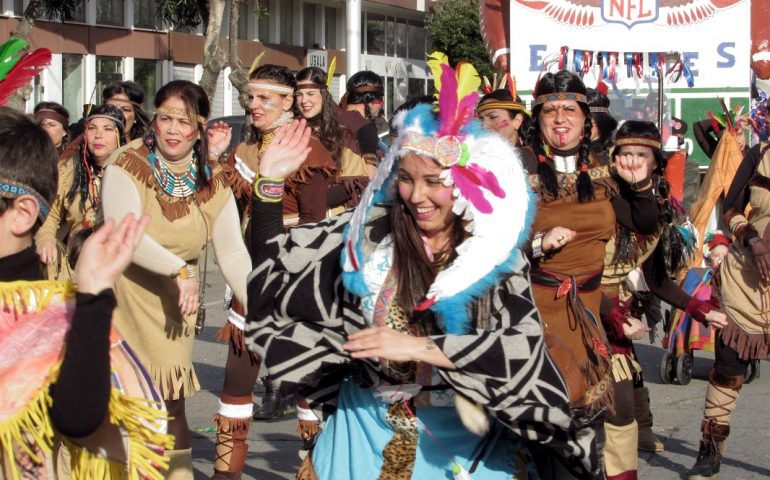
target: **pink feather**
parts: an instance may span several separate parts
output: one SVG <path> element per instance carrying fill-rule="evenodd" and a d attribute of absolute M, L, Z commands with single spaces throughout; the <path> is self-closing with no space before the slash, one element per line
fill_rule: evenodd
<path fill-rule="evenodd" d="M 506 194 L 504 190 L 501 187 L 495 175 L 488 170 L 476 164 L 470 164 L 463 168 L 467 170 L 471 170 L 479 181 L 479 186 L 489 190 L 494 195 L 499 198 L 505 198 Z"/>
<path fill-rule="evenodd" d="M 4 105 L 10 96 L 20 87 L 26 84 L 46 67 L 51 64 L 52 56 L 51 51 L 44 48 L 40 48 L 23 56 L 0 83 L 0 105 Z"/>
<path fill-rule="evenodd" d="M 455 72 L 448 64 L 442 64 L 441 86 L 438 103 L 439 109 L 439 120 L 440 126 L 438 136 L 453 135 L 457 132 L 448 131 L 453 127 L 458 104 L 457 92 L 458 84 Z"/>
<path fill-rule="evenodd" d="M 452 173 L 452 179 L 455 186 L 459 189 L 462 196 L 466 198 L 479 212 L 487 214 L 492 212 L 492 206 L 485 198 L 479 186 L 480 180 L 473 171 L 465 167 L 461 167 L 456 164 L 451 167 Z"/>
<path fill-rule="evenodd" d="M 466 95 L 459 103 L 453 125 L 452 125 L 450 134 L 455 135 L 459 132 L 463 125 L 464 125 L 473 117 L 478 97 L 478 93 L 474 92 L 473 93 Z"/>

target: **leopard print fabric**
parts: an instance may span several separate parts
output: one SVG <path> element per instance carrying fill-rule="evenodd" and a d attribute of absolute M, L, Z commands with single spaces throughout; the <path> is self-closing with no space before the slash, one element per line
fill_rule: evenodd
<path fill-rule="evenodd" d="M 383 465 L 380 473 L 379 480 L 410 480 L 416 459 L 417 435 L 417 427 L 415 419 L 402 401 L 390 405 L 386 414 L 386 421 L 393 427 L 394 435 L 383 450 Z"/>

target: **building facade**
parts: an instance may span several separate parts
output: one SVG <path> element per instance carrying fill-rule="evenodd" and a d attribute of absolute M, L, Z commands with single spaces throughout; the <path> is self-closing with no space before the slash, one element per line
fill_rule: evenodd
<path fill-rule="evenodd" d="M 331 90 L 336 99 L 342 96 L 348 72 L 348 43 L 357 49 L 353 65 L 376 72 L 384 78 L 386 111 L 390 112 L 409 98 L 432 91 L 432 81 L 425 62 L 430 46 L 424 27 L 425 12 L 430 0 L 250 0 L 239 4 L 238 49 L 242 64 L 250 65 L 255 56 L 264 51 L 263 62 L 284 65 L 295 71 L 314 64 L 325 69 L 336 56 L 336 71 Z M 73 122 L 79 118 L 84 104 L 101 101 L 101 90 L 108 84 L 123 80 L 133 80 L 147 91 L 144 109 L 152 113 L 152 98 L 159 87 L 173 79 L 199 81 L 202 75 L 204 33 L 201 26 L 195 31 L 174 31 L 157 20 L 155 0 L 83 0 L 72 22 L 37 21 L 29 37 L 32 48 L 46 47 L 53 51 L 53 63 L 35 80 L 34 92 L 27 105 L 29 112 L 38 101 L 57 101 L 69 110 Z M 229 66 L 220 75 L 212 107 L 212 117 L 244 113 L 238 101 L 238 94 L 227 78 L 230 72 Z M 27 0 L 1 0 L 0 38 L 7 38 L 16 29 Z M 229 35 L 229 10 L 225 10 L 222 28 L 223 42 Z"/>

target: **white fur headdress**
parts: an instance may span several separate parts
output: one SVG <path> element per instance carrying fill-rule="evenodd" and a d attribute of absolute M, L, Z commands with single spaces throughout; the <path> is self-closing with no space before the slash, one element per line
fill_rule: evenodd
<path fill-rule="evenodd" d="M 399 134 L 364 194 L 347 228 L 342 260 L 344 286 L 351 292 L 362 297 L 370 293 L 361 273 L 363 265 L 367 260 L 363 250 L 364 230 L 374 205 L 391 202 L 400 156 L 410 151 L 435 160 L 442 168 L 441 178 L 446 186 L 454 186 L 454 213 L 464 219 L 469 237 L 456 248 L 457 256 L 446 269 L 440 271 L 417 310 L 429 309 L 435 312 L 445 333 L 464 334 L 470 328 L 468 305 L 506 275 L 523 268 L 520 244 L 528 238 L 535 206 L 527 178 L 517 151 L 497 134 L 485 131 L 472 117 L 478 95 L 479 78 L 471 64 L 460 64 L 455 71 L 445 63 L 440 63 L 439 102 L 438 119 L 431 105 L 418 105 L 400 118 Z"/>

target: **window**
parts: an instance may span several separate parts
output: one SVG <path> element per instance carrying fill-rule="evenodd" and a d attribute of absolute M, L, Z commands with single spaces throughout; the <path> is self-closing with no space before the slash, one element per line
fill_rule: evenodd
<path fill-rule="evenodd" d="M 402 58 L 406 58 L 407 54 L 407 27 L 405 19 L 397 19 L 395 27 L 395 35 L 394 39 L 395 47 L 395 55 Z"/>
<path fill-rule="evenodd" d="M 122 81 L 122 57 L 100 56 L 96 56 L 96 97 L 101 99 L 101 94 L 104 88 L 108 85 Z"/>
<path fill-rule="evenodd" d="M 124 26 L 124 0 L 101 0 L 96 3 L 96 20 L 97 24 L 120 26 Z M 80 2 L 84 4 L 85 2 Z"/>
<path fill-rule="evenodd" d="M 339 48 L 337 41 L 337 14 L 338 10 L 336 8 L 326 7 L 325 12 L 325 48 L 330 49 L 335 49 Z"/>
<path fill-rule="evenodd" d="M 24 4 L 23 0 L 14 0 L 13 5 L 14 15 L 19 16 L 23 15 L 24 9 Z"/>
<path fill-rule="evenodd" d="M 386 99 L 387 105 L 386 103 L 387 116 L 390 118 L 395 108 L 394 105 L 394 98 L 393 94 L 394 90 L 394 80 L 392 76 L 387 76 L 385 80 L 386 92 Z"/>
<path fill-rule="evenodd" d="M 249 39 L 248 27 L 249 21 L 249 1 L 244 1 L 243 3 L 239 3 L 238 22 L 238 32 L 237 30 L 238 39 L 242 39 L 246 40 Z"/>
<path fill-rule="evenodd" d="M 305 3 L 303 6 L 303 43 L 305 47 L 312 48 L 319 48 L 318 42 L 316 38 L 316 5 L 311 3 Z"/>
<path fill-rule="evenodd" d="M 380 55 L 385 54 L 385 16 L 368 13 L 366 15 L 366 37 L 365 52 L 369 54 L 376 54 Z"/>
<path fill-rule="evenodd" d="M 293 2 L 289 0 L 284 0 L 279 3 L 280 7 L 280 44 L 292 44 L 293 32 L 292 24 L 293 20 Z"/>
<path fill-rule="evenodd" d="M 407 100 L 418 97 L 424 95 L 425 82 L 424 79 L 414 78 L 408 78 L 408 85 Z"/>
<path fill-rule="evenodd" d="M 269 0 L 259 0 L 257 4 L 258 20 L 258 39 L 263 42 L 269 42 L 270 25 L 269 18 L 270 20 L 269 4 Z"/>
<path fill-rule="evenodd" d="M 161 27 L 157 14 L 157 2 L 154 0 L 132 0 L 134 3 L 134 26 L 139 28 L 154 29 L 160 29 Z"/>
<path fill-rule="evenodd" d="M 424 60 L 426 51 L 425 46 L 425 37 L 424 26 L 422 22 L 413 21 L 409 21 L 407 29 L 408 31 L 408 59 Z"/>
<path fill-rule="evenodd" d="M 83 56 L 74 54 L 62 54 L 62 104 L 70 113 L 70 120 L 74 123 L 80 116 L 85 97 L 84 90 L 84 79 Z"/>
<path fill-rule="evenodd" d="M 161 61 L 145 59 L 134 59 L 134 81 L 144 89 L 145 93 L 145 99 L 142 107 L 145 112 L 151 112 L 154 110 L 153 103 L 154 97 L 162 82 Z"/>

